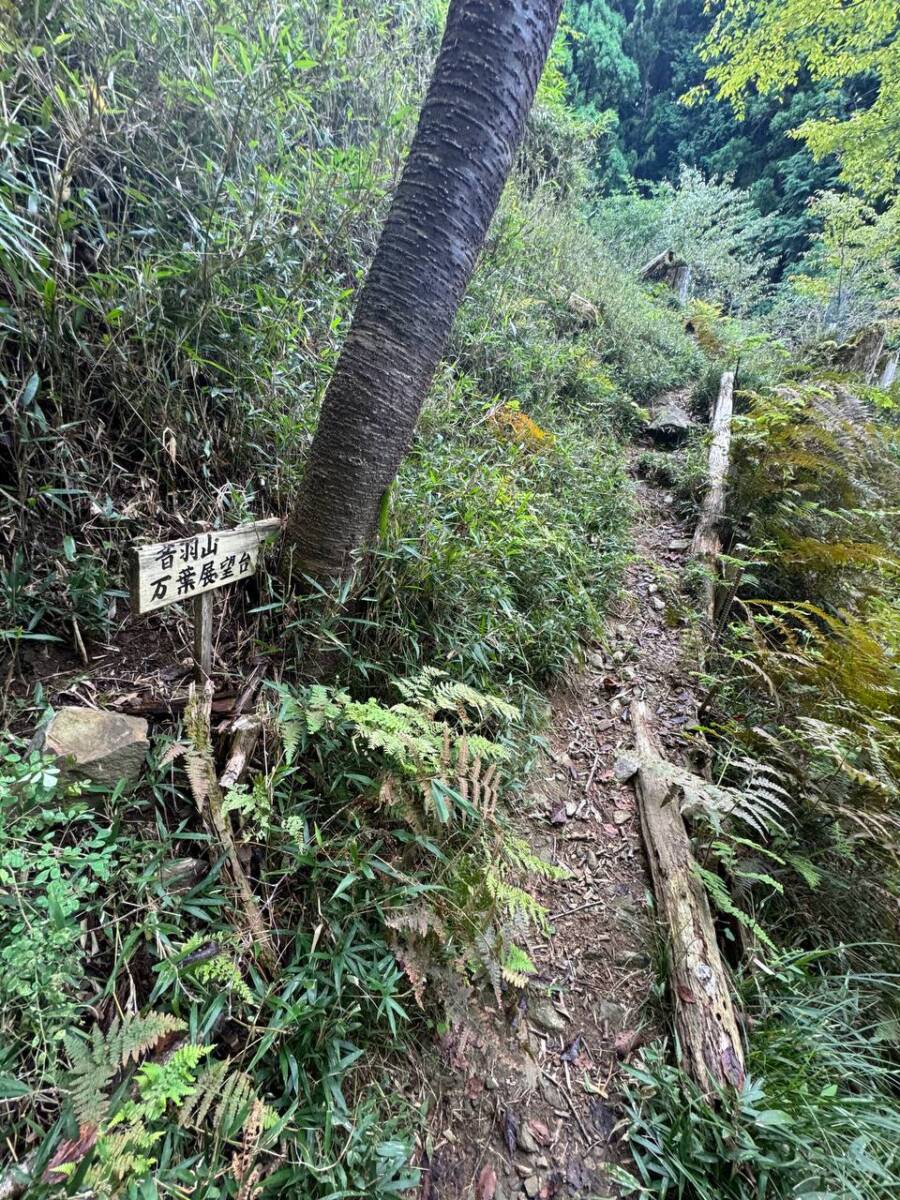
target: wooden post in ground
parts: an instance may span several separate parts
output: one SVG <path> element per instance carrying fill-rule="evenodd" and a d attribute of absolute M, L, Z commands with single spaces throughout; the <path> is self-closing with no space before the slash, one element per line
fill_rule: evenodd
<path fill-rule="evenodd" d="M 686 1070 L 705 1092 L 723 1087 L 740 1088 L 744 1078 L 744 1055 L 726 970 L 721 957 L 709 903 L 703 883 L 694 872 L 694 860 L 679 804 L 680 791 L 669 768 L 644 703 L 636 700 L 631 709 L 638 763 L 636 787 L 642 830 L 647 851 L 658 909 L 667 929 L 671 947 L 670 984 L 674 1004 L 675 1028 Z"/>
<path fill-rule="evenodd" d="M 703 613 L 711 630 L 714 625 L 718 562 L 722 549 L 720 529 L 725 512 L 726 482 L 730 459 L 731 428 L 733 409 L 734 372 L 729 371 L 722 374 L 718 396 L 711 417 L 712 440 L 710 445 L 708 462 L 709 486 L 700 509 L 699 517 L 690 548 L 690 557 L 705 568 Z"/>
<path fill-rule="evenodd" d="M 193 600 L 194 616 L 194 651 L 195 679 L 198 686 L 203 687 L 211 674 L 212 662 L 213 592 L 204 592 Z"/>

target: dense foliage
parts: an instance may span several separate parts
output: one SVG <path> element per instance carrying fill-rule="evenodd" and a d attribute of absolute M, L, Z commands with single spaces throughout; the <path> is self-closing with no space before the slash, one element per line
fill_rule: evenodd
<path fill-rule="evenodd" d="M 444 7 L 383 0 L 36 0 L 25 7 L 0 0 L 0 468 L 0 639 L 7 732 L 0 757 L 0 1098 L 5 1150 L 32 1178 L 32 1194 L 365 1197 L 394 1197 L 412 1186 L 413 1097 L 399 1068 L 413 1033 L 433 1036 L 478 993 L 518 995 L 534 975 L 525 938 L 547 924 L 528 882 L 555 873 L 517 834 L 504 801 L 520 792 L 539 742 L 545 690 L 599 636 L 628 551 L 630 495 L 623 448 L 659 394 L 690 386 L 701 408 L 725 367 L 739 372 L 723 610 L 703 676 L 705 733 L 721 795 L 740 796 L 748 827 L 698 813 L 694 834 L 750 1018 L 747 1090 L 720 1105 L 697 1093 L 659 1043 L 634 1067 L 626 1105 L 635 1194 L 692 1197 L 885 1196 L 897 1187 L 896 856 L 898 845 L 898 392 L 875 384 L 896 346 L 900 244 L 895 172 L 896 13 L 878 0 L 829 5 L 811 41 L 807 3 L 573 0 L 551 55 L 524 142 L 407 458 L 385 499 L 370 554 L 337 603 L 311 605 L 272 570 L 222 617 L 237 674 L 249 660 L 286 679 L 259 700 L 263 747 L 247 780 L 221 800 L 282 955 L 274 978 L 243 922 L 221 847 L 202 819 L 211 765 L 209 714 L 192 708 L 182 726 L 157 733 L 145 778 L 135 792 L 74 786 L 23 737 L 47 715 L 47 679 L 65 671 L 101 705 L 110 697 L 78 664 L 132 637 L 121 568 L 128 543 L 285 511 L 301 476 L 315 418 L 409 141 L 442 26 Z M 705 444 L 695 436 L 681 452 L 642 456 L 689 514 L 705 484 Z M 663 285 L 641 285 L 639 267 L 670 248 L 693 268 L 686 308 Z M 146 619 L 143 629 L 177 661 L 188 653 L 187 615 L 176 605 Z M 325 684 L 293 680 L 296 645 L 326 645 L 337 676 Z M 679 102 L 708 72 L 718 94 L 690 107 Z M 874 333 L 875 358 L 861 366 L 854 351 Z"/>

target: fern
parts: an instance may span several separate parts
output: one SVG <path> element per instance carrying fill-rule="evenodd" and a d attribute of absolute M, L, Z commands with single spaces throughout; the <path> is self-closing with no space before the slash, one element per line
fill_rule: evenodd
<path fill-rule="evenodd" d="M 485 874 L 485 885 L 493 903 L 510 918 L 523 918 L 526 923 L 532 924 L 545 933 L 549 930 L 548 911 L 524 889 L 508 883 L 496 872 L 489 867 Z"/>
<path fill-rule="evenodd" d="M 508 947 L 505 958 L 501 967 L 502 975 L 505 980 L 517 987 L 522 988 L 528 983 L 530 977 L 536 973 L 536 967 L 526 953 L 518 945 L 513 944 Z"/>
<path fill-rule="evenodd" d="M 230 1058 L 216 1062 L 199 1076 L 194 1090 L 180 1110 L 178 1122 L 182 1127 L 205 1128 L 212 1112 L 212 1128 L 218 1136 L 228 1139 L 236 1138 L 256 1105 L 264 1129 L 270 1128 L 277 1122 L 277 1114 L 257 1097 L 251 1078 L 244 1072 L 232 1070 Z"/>
<path fill-rule="evenodd" d="M 109 1105 L 108 1091 L 117 1074 L 124 1068 L 158 1047 L 160 1042 L 187 1029 L 185 1023 L 171 1014 L 151 1012 L 143 1016 L 128 1014 L 121 1019 L 115 1018 L 105 1036 L 96 1026 L 87 1039 L 71 1034 L 64 1035 L 64 1044 L 72 1064 L 69 1091 L 78 1127 L 100 1127 L 107 1113 Z"/>
<path fill-rule="evenodd" d="M 163 1115 L 170 1103 L 180 1105 L 195 1090 L 195 1078 L 199 1064 L 212 1050 L 212 1046 L 189 1043 L 175 1050 L 165 1063 L 149 1062 L 144 1064 L 137 1073 L 135 1080 L 139 1098 L 129 1100 L 109 1119 L 106 1129 L 110 1130 L 123 1123 L 135 1124 L 155 1120 Z"/>
<path fill-rule="evenodd" d="M 695 875 L 703 885 L 718 910 L 724 914 L 733 918 L 754 934 L 758 940 L 770 949 L 773 953 L 777 953 L 777 948 L 761 925 L 749 914 L 735 904 L 726 885 L 718 875 L 702 867 L 694 861 L 692 868 Z"/>

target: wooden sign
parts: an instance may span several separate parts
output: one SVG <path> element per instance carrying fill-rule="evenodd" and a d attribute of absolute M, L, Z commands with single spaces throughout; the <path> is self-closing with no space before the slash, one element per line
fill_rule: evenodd
<path fill-rule="evenodd" d="M 151 545 L 133 546 L 131 553 L 131 593 L 134 610 L 141 615 L 177 602 L 186 602 L 220 587 L 248 578 L 256 571 L 260 547 L 266 539 L 281 529 L 281 519 L 271 518 L 228 529 L 201 533 L 182 539 Z"/>

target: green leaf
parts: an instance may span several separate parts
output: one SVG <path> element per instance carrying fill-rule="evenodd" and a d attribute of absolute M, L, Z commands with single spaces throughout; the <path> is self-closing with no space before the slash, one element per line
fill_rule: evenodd
<path fill-rule="evenodd" d="M 785 1127 L 790 1126 L 793 1122 L 788 1113 L 778 1109 L 763 1110 L 755 1115 L 755 1124 L 766 1127 Z"/>

